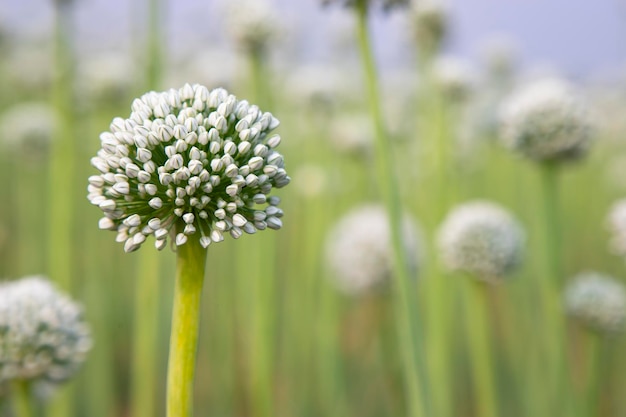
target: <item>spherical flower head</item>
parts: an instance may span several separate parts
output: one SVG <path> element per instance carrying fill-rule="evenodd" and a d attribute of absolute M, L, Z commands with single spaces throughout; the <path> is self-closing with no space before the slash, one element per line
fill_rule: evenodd
<path fill-rule="evenodd" d="M 91 161 L 100 174 L 89 177 L 88 199 L 105 213 L 99 224 L 100 228 L 117 231 L 117 240 L 124 243 L 125 252 L 137 250 L 151 234 L 159 250 L 165 247 L 169 235 L 179 247 L 192 237 L 206 247 L 212 242 L 222 242 L 225 232 L 238 239 L 244 232 L 251 234 L 259 230 L 281 228 L 283 211 L 278 206 L 280 199 L 270 195 L 273 189 L 286 186 L 291 180 L 284 168 L 283 156 L 275 151 L 281 140 L 280 136 L 270 134 L 280 123 L 271 113 L 263 112 L 256 106 L 237 98 L 221 88 L 210 91 L 204 86 L 187 84 L 178 90 L 172 89 L 162 93 L 150 92 L 133 102 L 129 119 L 114 118 L 109 131 L 100 135 L 102 147 Z"/>
<path fill-rule="evenodd" d="M 626 256 L 626 199 L 622 199 L 614 203 L 608 215 L 607 222 L 612 235 L 611 234 L 610 246 L 611 250 L 616 254 L 620 256 Z"/>
<path fill-rule="evenodd" d="M 279 20 L 268 3 L 262 0 L 228 0 L 226 3 L 226 14 L 228 22 L 227 26 L 231 33 L 238 47 L 244 51 L 250 53 L 261 53 L 265 51 L 269 45 L 277 36 L 280 30 Z"/>
<path fill-rule="evenodd" d="M 611 333 L 622 331 L 626 322 L 626 290 L 623 284 L 608 276 L 595 272 L 586 272 L 579 275 L 569 284 L 565 291 L 564 300 L 566 309 L 569 315 L 578 319 L 593 330 L 605 333 Z"/>
<path fill-rule="evenodd" d="M 502 105 L 500 114 L 501 126 L 501 139 L 506 146 L 528 158 L 540 162 L 566 161 L 576 159 L 585 154 L 592 134 L 592 125 L 589 113 L 584 103 L 567 83 L 558 79 L 542 79 L 522 88 L 512 94 Z"/>
<path fill-rule="evenodd" d="M 433 64 L 433 79 L 436 85 L 447 100 L 456 102 L 465 100 L 470 94 L 474 80 L 474 75 L 468 64 L 462 60 L 452 57 L 439 57 Z"/>
<path fill-rule="evenodd" d="M 0 117 L 0 140 L 8 146 L 14 148 L 23 148 L 27 153 L 39 151 L 46 148 L 52 139 L 56 124 L 56 116 L 53 110 L 47 104 L 39 102 L 27 102 L 15 105 L 4 112 Z"/>
<path fill-rule="evenodd" d="M 42 277 L 34 276 L 0 285 L 0 382 L 15 380 L 23 380 L 40 383 L 60 383 L 72 377 L 82 364 L 92 344 L 89 328 L 83 318 L 82 308 L 65 295 L 57 291 L 51 283 Z"/>
<path fill-rule="evenodd" d="M 327 240 L 326 249 L 326 256 L 328 264 L 333 274 L 334 281 L 340 290 L 349 295 L 359 295 L 380 286 L 388 281 L 393 270 L 393 253 L 388 215 L 383 207 L 378 205 L 366 205 L 349 212 L 335 225 Z M 419 254 L 421 249 L 419 228 L 405 215 L 402 226 L 404 248 L 412 270 L 416 271 L 419 264 Z"/>
<path fill-rule="evenodd" d="M 359 1 L 363 1 L 368 8 L 372 7 L 376 2 L 376 5 L 382 8 L 382 10 L 386 12 L 396 8 L 400 8 L 408 6 L 411 0 L 376 0 L 378 1 L 370 0 L 320 0 L 323 6 L 337 5 L 345 7 L 355 7 Z"/>
<path fill-rule="evenodd" d="M 438 245 L 443 263 L 449 270 L 465 272 L 480 280 L 491 282 L 496 282 L 508 275 L 517 267 L 521 260 L 525 238 L 523 230 L 517 221 L 503 208 L 493 203 L 485 201 L 473 201 L 459 206 L 451 211 L 445 219 L 438 232 Z"/>
<path fill-rule="evenodd" d="M 421 51 L 427 54 L 431 54 L 440 49 L 449 29 L 449 14 L 448 9 L 444 1 L 440 0 L 415 0 L 411 2 L 412 17 L 415 36 L 418 46 Z"/>

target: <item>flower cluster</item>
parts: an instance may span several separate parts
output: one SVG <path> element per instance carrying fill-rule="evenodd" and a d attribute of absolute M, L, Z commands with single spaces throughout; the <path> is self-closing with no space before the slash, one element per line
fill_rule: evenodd
<path fill-rule="evenodd" d="M 423 53 L 431 54 L 439 50 L 448 32 L 449 20 L 447 7 L 442 0 L 416 0 L 412 2 L 412 15 L 415 37 L 419 48 Z"/>
<path fill-rule="evenodd" d="M 577 96 L 566 82 L 556 79 L 545 79 L 537 81 L 513 93 L 502 105 L 500 116 L 501 120 L 501 137 L 504 144 L 509 148 L 533 160 L 540 161 L 563 161 L 575 159 L 581 156 L 586 152 L 590 139 L 592 130 L 590 117 L 584 102 Z"/>
<path fill-rule="evenodd" d="M 474 201 L 455 208 L 444 221 L 438 233 L 438 243 L 444 265 L 451 270 L 466 272 L 484 281 L 496 281 L 506 276 L 520 263 L 525 239 L 522 228 L 514 218 L 504 209 L 493 203 L 485 201 Z"/>
<path fill-rule="evenodd" d="M 610 244 L 612 251 L 616 254 L 622 256 L 626 256 L 626 199 L 623 199 L 616 202 L 612 207 L 609 213 L 607 221 L 609 228 L 612 233 Z"/>
<path fill-rule="evenodd" d="M 382 206 L 376 205 L 366 205 L 350 212 L 346 215 L 336 224 L 328 238 L 326 248 L 326 257 L 339 289 L 348 294 L 357 295 L 385 283 L 391 276 L 393 265 L 393 252 L 389 227 L 389 220 L 386 212 Z M 409 218 L 405 216 L 403 224 L 403 237 L 406 254 L 412 270 L 416 271 L 419 263 L 418 257 L 421 247 L 419 230 Z"/>
<path fill-rule="evenodd" d="M 614 332 L 623 330 L 626 319 L 626 290 L 623 284 L 608 276 L 594 272 L 587 272 L 577 276 L 566 289 L 564 299 L 567 313 L 580 320 L 594 330 L 604 332 Z"/>
<path fill-rule="evenodd" d="M 11 147 L 21 147 L 30 150 L 34 150 L 44 148 L 51 142 L 56 124 L 56 116 L 52 108 L 46 104 L 41 102 L 26 102 L 14 106 L 5 111 L 0 117 L 0 139 L 6 144 Z"/>
<path fill-rule="evenodd" d="M 68 379 L 79 369 L 92 345 L 89 328 L 83 319 L 82 309 L 68 297 L 58 292 L 51 283 L 42 277 L 27 277 L 20 280 L 0 285 L 0 383 L 16 379 L 47 383 L 59 383 Z"/>
<path fill-rule="evenodd" d="M 436 85 L 445 98 L 453 102 L 462 101 L 468 97 L 471 91 L 474 80 L 474 76 L 473 72 L 468 64 L 462 60 L 452 57 L 439 57 L 433 64 L 433 79 Z"/>
<path fill-rule="evenodd" d="M 271 41 L 276 38 L 279 31 L 279 19 L 273 12 L 270 6 L 266 1 L 260 0 L 228 0 L 225 4 L 228 23 L 227 27 L 230 31 L 233 38 L 239 48 L 248 53 L 257 53 L 264 52 Z"/>
<path fill-rule="evenodd" d="M 269 195 L 273 188 L 280 188 L 290 183 L 290 178 L 285 171 L 283 156 L 274 150 L 281 141 L 280 135 L 269 135 L 279 122 L 273 115 L 244 100 L 240 101 L 223 89 L 208 90 L 205 86 L 187 84 L 178 90 L 172 89 L 162 93 L 150 92 L 133 102 L 129 119 L 114 118 L 109 131 L 100 135 L 102 147 L 91 161 L 100 173 L 89 178 L 88 199 L 105 213 L 99 224 L 101 229 L 117 231 L 117 240 L 124 243 L 125 251 L 130 252 L 139 248 L 149 235 L 154 235 L 159 250 L 166 246 L 167 238 L 171 234 L 177 246 L 185 244 L 189 236 L 199 236 L 200 243 L 206 248 L 211 242 L 221 242 L 226 232 L 237 239 L 245 232 L 251 234 L 267 228 L 280 229 L 283 212 L 278 206 L 280 198 Z"/>

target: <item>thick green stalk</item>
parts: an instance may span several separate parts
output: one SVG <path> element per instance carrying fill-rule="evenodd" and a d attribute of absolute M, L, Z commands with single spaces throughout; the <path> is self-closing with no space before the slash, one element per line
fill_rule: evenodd
<path fill-rule="evenodd" d="M 394 304 L 396 311 L 401 353 L 404 364 L 405 395 L 409 417 L 419 417 L 427 415 L 422 381 L 418 340 L 418 315 L 416 309 L 416 302 L 414 282 L 411 278 L 402 239 L 401 228 L 402 212 L 398 186 L 393 169 L 391 146 L 386 134 L 380 104 L 377 77 L 367 24 L 367 1 L 359 0 L 356 7 L 359 48 L 365 73 L 366 87 L 375 136 L 376 166 L 380 181 L 379 188 L 383 195 L 390 221 L 391 237 L 394 255 L 394 288 L 396 300 Z"/>
<path fill-rule="evenodd" d="M 466 311 L 466 328 L 468 332 L 470 354 L 472 365 L 472 372 L 474 393 L 477 410 L 476 415 L 483 417 L 498 417 L 497 400 L 494 379 L 492 359 L 493 355 L 491 345 L 487 299 L 487 284 L 471 281 L 467 290 Z"/>
<path fill-rule="evenodd" d="M 13 383 L 13 389 L 14 409 L 16 417 L 34 417 L 35 415 L 33 404 L 33 401 L 31 389 L 31 385 L 28 381 L 20 380 Z"/>
<path fill-rule="evenodd" d="M 167 417 L 191 417 L 193 404 L 193 387 L 196 359 L 199 324 L 200 303 L 204 278 L 206 256 L 207 252 L 200 244 L 198 239 L 191 236 L 186 244 L 178 247 L 177 252 L 176 278 L 175 285 L 167 379 Z"/>

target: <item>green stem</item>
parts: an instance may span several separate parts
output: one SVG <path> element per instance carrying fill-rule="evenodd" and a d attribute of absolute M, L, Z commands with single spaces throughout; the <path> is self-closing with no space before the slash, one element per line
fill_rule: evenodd
<path fill-rule="evenodd" d="M 14 405 L 16 417 L 34 417 L 35 414 L 32 399 L 31 385 L 28 381 L 22 380 L 13 382 L 14 396 Z"/>
<path fill-rule="evenodd" d="M 72 35 L 71 6 L 66 2 L 57 2 L 55 29 L 55 80 L 53 90 L 53 104 L 58 116 L 58 122 L 51 150 L 51 159 L 49 180 L 50 198 L 50 219 L 48 223 L 50 228 L 48 237 L 49 269 L 50 276 L 62 289 L 67 290 L 71 289 L 72 273 L 72 265 L 71 258 L 73 214 L 72 203 L 76 147 L 74 143 L 74 120 L 72 79 L 73 55 L 71 44 Z"/>
<path fill-rule="evenodd" d="M 540 376 L 549 387 L 544 392 L 548 397 L 546 401 L 547 412 L 553 415 L 563 412 L 561 399 L 564 398 L 565 392 L 568 386 L 567 359 L 565 340 L 566 334 L 565 321 L 561 304 L 561 286 L 563 279 L 561 256 L 561 233 L 558 203 L 559 198 L 558 175 L 558 166 L 553 163 L 545 163 L 541 168 L 542 179 L 543 221 L 545 261 L 543 275 L 540 280 L 540 290 L 544 308 L 544 323 L 543 332 L 545 364 L 548 368 L 543 370 Z"/>
<path fill-rule="evenodd" d="M 155 248 L 144 248 L 141 252 L 138 264 L 137 280 L 135 286 L 133 348 L 131 398 L 131 417 L 152 417 L 156 415 L 155 404 L 155 382 L 157 378 L 156 370 L 158 359 L 157 343 L 159 326 L 154 318 L 158 316 L 160 284 L 159 275 L 159 255 Z"/>
<path fill-rule="evenodd" d="M 586 391 L 587 391 L 586 400 L 587 404 L 585 412 L 585 417 L 594 417 L 600 415 L 599 408 L 602 390 L 603 386 L 602 382 L 604 381 L 607 361 L 606 343 L 605 336 L 598 334 L 590 334 L 587 336 L 589 349 L 588 358 L 588 369 L 587 378 L 588 382 Z"/>
<path fill-rule="evenodd" d="M 265 68 L 265 59 L 263 51 L 255 50 L 249 52 L 248 57 L 250 69 L 251 95 L 255 102 L 262 108 L 268 107 L 269 103 L 269 99 L 266 88 L 267 78 Z"/>
<path fill-rule="evenodd" d="M 471 280 L 467 293 L 466 313 L 470 352 L 472 363 L 472 370 L 473 384 L 478 415 L 482 417 L 497 417 L 498 413 L 492 361 L 493 357 L 490 340 L 488 305 L 486 284 Z"/>
<path fill-rule="evenodd" d="M 450 277 L 446 276 L 441 266 L 442 262 L 434 261 L 432 267 L 432 278 L 425 287 L 427 298 L 425 302 L 427 309 L 427 334 L 428 370 L 429 386 L 438 387 L 432 391 L 432 412 L 439 416 L 449 416 L 453 415 L 452 380 L 452 355 L 454 333 L 452 327 L 454 300 Z M 441 221 L 452 199 L 453 189 L 452 178 L 450 170 L 451 161 L 450 154 L 450 145 L 453 138 L 448 127 L 448 115 L 445 101 L 439 92 L 434 90 L 431 79 L 427 77 L 426 106 L 422 110 L 430 116 L 426 123 L 430 128 L 423 137 L 433 141 L 436 182 L 435 210 L 432 214 L 432 223 L 437 224 Z"/>
<path fill-rule="evenodd" d="M 161 47 L 163 44 L 161 33 L 162 26 L 161 21 L 162 0 L 148 0 L 148 29 L 147 50 L 148 54 L 147 58 L 146 77 L 146 81 L 148 89 L 157 89 L 161 81 L 162 56 Z"/>
<path fill-rule="evenodd" d="M 61 288 L 66 291 L 71 291 L 73 282 L 73 227 L 76 221 L 73 203 L 74 199 L 75 165 L 77 149 L 75 142 L 75 116 L 73 86 L 74 53 L 72 43 L 73 37 L 72 2 L 56 1 L 54 30 L 55 46 L 54 79 L 52 95 L 52 102 L 57 115 L 57 124 L 51 148 L 48 182 L 49 196 L 47 251 L 48 272 L 51 279 Z M 73 415 L 73 386 L 69 384 L 59 391 L 50 404 L 50 416 L 55 417 L 65 417 Z"/>
<path fill-rule="evenodd" d="M 414 282 L 411 278 L 408 266 L 401 233 L 401 222 L 402 214 L 401 205 L 397 182 L 393 171 L 391 145 L 386 134 L 380 104 L 377 77 L 367 24 L 367 1 L 359 0 L 356 5 L 358 38 L 360 51 L 365 74 L 366 87 L 372 120 L 374 125 L 377 173 L 381 179 L 379 189 L 383 194 L 390 221 L 392 246 L 394 250 L 394 288 L 396 300 L 394 304 L 396 311 L 402 358 L 405 365 L 404 370 L 405 396 L 408 403 L 408 412 L 411 417 L 418 417 L 426 415 L 426 405 L 424 401 L 422 378 L 420 374 L 422 368 L 419 364 L 420 356 L 418 350 L 418 317 L 416 306 Z"/>
<path fill-rule="evenodd" d="M 178 247 L 175 285 L 167 379 L 167 417 L 191 417 L 193 402 L 193 385 L 196 359 L 199 324 L 200 303 L 205 270 L 205 264 L 207 251 L 201 246 L 198 239 L 190 237 L 187 243 Z"/>

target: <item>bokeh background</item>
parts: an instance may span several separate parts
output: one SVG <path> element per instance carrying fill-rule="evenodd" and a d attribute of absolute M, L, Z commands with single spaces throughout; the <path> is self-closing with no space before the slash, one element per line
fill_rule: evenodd
<path fill-rule="evenodd" d="M 86 200 L 87 177 L 96 172 L 89 162 L 100 146 L 98 137 L 115 116 L 129 117 L 131 100 L 149 89 L 178 88 L 186 82 L 225 87 L 241 98 L 253 98 L 280 119 L 281 148 L 293 183 L 279 192 L 285 213 L 284 228 L 213 245 L 209 248 L 196 381 L 196 415 L 221 417 L 354 416 L 367 417 L 407 415 L 402 376 L 406 366 L 399 352 L 393 292 L 385 286 L 354 295 L 341 290 L 327 261 L 327 246 L 334 226 L 345 213 L 364 204 L 380 202 L 380 178 L 375 172 L 372 131 L 355 34 L 355 15 L 342 7 L 322 7 L 314 0 L 269 0 L 272 27 L 278 31 L 263 56 L 261 81 L 235 38 L 238 23 L 227 13 L 228 1 L 156 1 L 161 10 L 156 32 L 150 26 L 148 1 L 77 0 L 70 2 L 4 0 L 0 10 L 0 113 L 7 114 L 22 104 L 39 104 L 3 119 L 0 140 L 0 277 L 12 279 L 43 273 L 83 304 L 95 345 L 77 379 L 40 399 L 37 414 L 55 416 L 162 416 L 174 266 L 173 252 L 125 254 L 112 233 L 98 230 L 99 211 Z M 618 0 L 586 2 L 525 0 L 449 0 L 449 31 L 437 55 L 453 57 L 461 95 L 451 95 L 424 75 L 409 12 L 401 9 L 387 14 L 375 8 L 369 20 L 381 80 L 382 101 L 405 210 L 421 228 L 419 279 L 413 297 L 423 329 L 419 340 L 433 416 L 484 416 L 474 372 L 472 304 L 465 287 L 469 278 L 443 272 L 439 266 L 435 233 L 446 213 L 459 202 L 488 198 L 509 209 L 525 228 L 527 237 L 524 262 L 511 279 L 486 291 L 486 348 L 501 416 L 626 416 L 626 362 L 623 336 L 597 337 L 573 321 L 568 321 L 564 357 L 572 373 L 572 396 L 563 397 L 561 414 L 546 413 L 542 371 L 528 361 L 529 345 L 546 333 L 538 287 L 544 273 L 545 246 L 540 173 L 532 163 L 510 153 L 498 143 L 497 110 L 503 98 L 524 81 L 550 75 L 566 78 L 580 91 L 596 120 L 595 139 L 587 157 L 562 169 L 558 196 L 563 284 L 581 271 L 598 270 L 626 282 L 623 258 L 611 250 L 607 216 L 613 204 L 626 193 L 626 41 L 626 2 Z M 438 171 L 433 145 L 442 140 L 448 148 L 445 175 Z M 433 301 L 435 279 L 447 280 L 444 297 Z M 10 390 L 3 395 L 1 415 L 13 416 Z M 55 21 L 55 4 L 66 3 L 65 20 Z M 149 40 L 156 36 L 157 59 L 150 53 Z M 54 77 L 60 60 L 67 76 Z M 444 198 L 440 196 L 443 185 L 453 190 Z M 22 137 L 24 127 L 34 131 Z"/>

